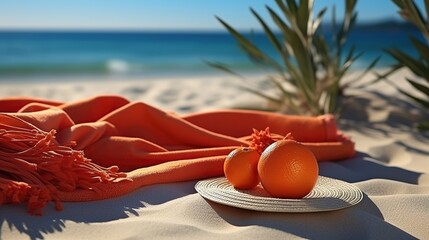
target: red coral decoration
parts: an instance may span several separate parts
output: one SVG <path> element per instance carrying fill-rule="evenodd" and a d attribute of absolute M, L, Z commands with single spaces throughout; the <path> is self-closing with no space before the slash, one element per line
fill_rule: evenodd
<path fill-rule="evenodd" d="M 275 142 L 275 141 L 271 135 L 270 132 L 270 131 L 268 126 L 265 130 L 261 130 L 259 131 L 255 129 L 253 129 L 253 132 L 251 136 L 252 139 L 250 141 L 250 147 L 256 149 L 260 155 L 270 144 L 271 144 Z"/>
<path fill-rule="evenodd" d="M 284 136 L 272 134 L 270 132 L 269 127 L 266 127 L 265 130 L 261 130 L 259 131 L 255 129 L 253 129 L 253 131 L 249 145 L 250 147 L 255 149 L 260 154 L 270 145 L 276 141 L 279 140 L 289 139 L 293 140 L 294 139 L 291 133 L 290 132 Z"/>

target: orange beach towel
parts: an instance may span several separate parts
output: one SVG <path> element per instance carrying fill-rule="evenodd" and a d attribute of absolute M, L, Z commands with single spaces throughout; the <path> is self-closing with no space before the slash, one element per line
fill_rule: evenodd
<path fill-rule="evenodd" d="M 261 130 L 269 127 L 273 137 L 278 139 L 290 132 L 294 139 L 308 146 L 314 153 L 319 161 L 339 160 L 351 157 L 355 154 L 354 143 L 339 131 L 332 116 L 307 117 L 246 110 L 222 110 L 198 113 L 181 116 L 174 113 L 166 112 L 141 102 L 131 102 L 119 96 L 99 96 L 70 103 L 65 103 L 33 98 L 14 98 L 0 99 L 0 204 L 26 202 L 30 213 L 39 215 L 48 202 L 54 201 L 57 209 L 61 209 L 61 201 L 88 201 L 104 199 L 123 195 L 143 186 L 154 184 L 201 179 L 223 175 L 223 162 L 227 154 L 238 146 L 248 146 L 254 129 Z"/>

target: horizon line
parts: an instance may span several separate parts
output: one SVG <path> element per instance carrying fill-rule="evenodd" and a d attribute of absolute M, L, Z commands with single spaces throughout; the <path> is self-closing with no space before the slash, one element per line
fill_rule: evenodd
<path fill-rule="evenodd" d="M 173 28 L 150 28 L 120 27 L 122 28 L 114 27 L 111 28 L 107 27 L 43 27 L 10 27 L 4 26 L 0 28 L 0 32 L 101 32 L 116 32 L 120 33 L 129 32 L 189 32 L 197 32 L 195 33 L 203 32 L 218 33 L 226 32 L 228 31 L 220 26 L 215 28 L 185 28 L 181 27 Z M 404 24 L 408 24 L 410 23 L 402 19 L 390 18 L 384 18 L 386 19 L 374 20 L 368 21 L 356 22 L 356 27 L 364 26 L 367 27 L 374 26 L 382 24 L 391 23 L 399 25 Z M 258 26 L 253 28 L 236 28 L 237 31 L 242 32 L 264 32 L 264 30 Z M 331 24 L 326 22 L 322 25 L 329 25 Z"/>

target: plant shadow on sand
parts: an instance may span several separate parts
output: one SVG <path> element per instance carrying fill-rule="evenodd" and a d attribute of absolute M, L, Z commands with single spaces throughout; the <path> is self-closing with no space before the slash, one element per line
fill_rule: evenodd
<path fill-rule="evenodd" d="M 422 107 L 414 104 L 411 100 L 397 97 L 392 97 L 390 93 L 387 95 L 377 91 L 366 91 L 361 94 L 348 95 L 342 102 L 342 109 L 339 122 L 341 130 L 353 130 L 370 135 L 377 134 L 384 136 L 388 136 L 395 133 L 411 133 L 421 139 L 429 139 L 429 131 L 420 131 L 416 128 L 418 123 L 429 119 L 429 112 Z"/>
<path fill-rule="evenodd" d="M 356 143 L 358 151 L 361 144 L 366 147 L 364 152 L 358 152 L 354 158 L 335 162 L 324 162 L 320 164 L 321 171 L 328 176 L 335 177 L 350 182 L 362 181 L 377 178 L 393 180 L 411 184 L 417 184 L 421 173 L 408 170 L 401 167 L 406 165 L 420 156 L 420 157 L 429 155 L 429 150 L 426 145 L 429 145 L 429 132 L 420 131 L 416 128 L 416 124 L 425 119 L 429 119 L 429 113 L 406 99 L 386 95 L 378 91 L 366 91 L 362 94 L 348 96 L 344 103 L 344 107 L 339 122 L 339 128 L 353 139 L 357 137 Z"/>
<path fill-rule="evenodd" d="M 27 213 L 24 205 L 10 205 L 0 206 L 0 228 L 8 228 L 9 230 L 18 231 L 23 235 L 27 235 L 29 239 L 44 239 L 48 234 L 56 232 L 62 232 L 66 227 L 65 221 L 69 221 L 79 223 L 99 223 L 112 221 L 127 218 L 131 216 L 139 216 L 138 210 L 150 205 L 158 205 L 185 196 L 194 191 L 194 182 L 187 182 L 183 183 L 161 184 L 152 186 L 148 186 L 121 197 L 91 202 L 77 203 L 64 203 L 64 211 L 55 211 L 52 204 L 48 204 L 44 210 L 43 216 L 32 216 Z M 0 239 L 6 238 L 0 231 Z"/>

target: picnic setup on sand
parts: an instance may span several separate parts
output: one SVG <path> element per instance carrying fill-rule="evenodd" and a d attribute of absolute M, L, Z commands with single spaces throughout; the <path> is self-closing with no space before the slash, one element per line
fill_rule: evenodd
<path fill-rule="evenodd" d="M 264 7 L 267 16 L 250 7 L 250 13 L 261 27 L 259 32 L 244 33 L 225 21 L 220 14 L 213 17 L 227 33 L 209 32 L 60 32 L 2 31 L 0 26 L 0 239 L 301 239 L 429 239 L 429 45 L 428 4 L 405 0 L 391 0 L 405 22 L 371 25 L 357 24 L 356 0 L 344 0 L 344 12 L 338 22 L 333 7 L 332 24 L 326 24 L 323 18 L 328 9 L 319 7 L 313 0 L 275 0 Z M 237 44 L 247 60 L 242 60 L 228 43 Z M 210 57 L 197 63 L 192 58 L 201 52 Z M 209 75 L 200 63 L 222 73 Z M 358 52 L 363 49 L 371 51 L 368 57 Z M 387 55 L 372 58 L 375 52 Z"/>
<path fill-rule="evenodd" d="M 360 237 L 376 238 L 383 236 L 412 238 L 411 233 L 425 235 L 428 179 L 425 169 L 427 140 L 418 139 L 414 133 L 386 132 L 354 122 L 346 132 L 340 131 L 332 115 L 314 117 L 290 115 L 250 110 L 214 110 L 182 115 L 164 111 L 141 102 L 131 102 L 121 96 L 101 95 L 73 102 L 62 102 L 30 98 L 4 98 L 0 100 L 1 151 L 2 167 L 1 183 L 2 195 L 1 217 L 3 222 L 2 237 L 66 237 L 75 234 L 89 234 L 95 225 L 106 236 L 114 233 L 111 224 L 130 224 L 133 229 L 128 236 L 159 237 L 168 229 L 176 231 L 190 231 L 189 236 L 213 237 L 225 234 L 229 237 L 250 237 L 261 232 L 270 236 L 331 237 L 346 237 L 351 232 Z M 273 168 L 288 168 L 299 172 L 293 185 L 302 186 L 298 190 L 290 189 L 285 192 L 298 191 L 307 184 L 306 196 L 276 197 L 266 191 L 262 181 L 253 187 L 234 187 L 237 181 L 247 181 L 246 176 L 225 178 L 226 172 L 234 174 L 234 170 L 226 170 L 226 161 L 248 160 L 253 157 L 234 157 L 231 153 L 239 149 L 256 149 L 253 153 L 260 161 L 272 144 L 291 141 L 293 146 L 279 146 L 263 159 L 276 159 L 276 151 L 287 159 L 301 159 L 307 156 L 300 149 L 311 149 L 310 163 L 315 167 L 283 161 Z M 242 163 L 235 172 L 244 176 L 250 164 Z M 293 151 L 298 157 L 279 152 L 288 147 L 296 147 Z M 266 171 L 268 184 L 274 170 Z M 420 219 L 420 223 L 410 223 L 410 218 Z M 316 181 L 307 178 L 316 172 Z M 243 225 L 248 227 L 236 235 Z M 277 176 L 282 183 L 288 180 Z M 339 230 L 335 223 L 342 222 Z M 250 154 L 244 150 L 240 153 Z"/>

